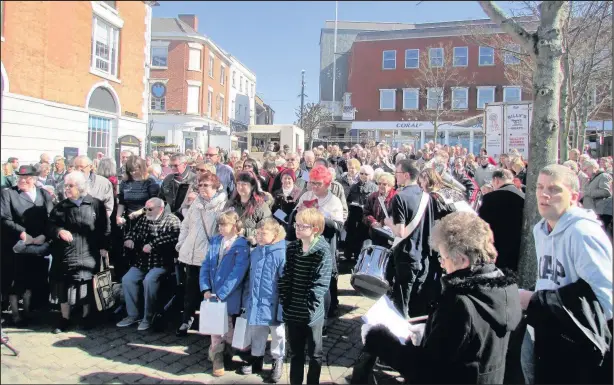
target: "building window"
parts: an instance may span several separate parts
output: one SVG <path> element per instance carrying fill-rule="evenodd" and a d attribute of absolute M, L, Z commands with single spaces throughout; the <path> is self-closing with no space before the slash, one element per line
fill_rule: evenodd
<path fill-rule="evenodd" d="M 102 0 L 103 3 L 114 9 L 116 9 L 116 1 L 108 0 Z"/>
<path fill-rule="evenodd" d="M 220 76 L 220 84 L 223 85 L 225 84 L 225 70 L 226 70 L 225 66 L 222 65 L 221 67 Z"/>
<path fill-rule="evenodd" d="M 468 47 L 454 47 L 453 52 L 453 66 L 456 67 L 464 67 L 468 66 Z"/>
<path fill-rule="evenodd" d="M 405 68 L 408 69 L 414 69 L 419 68 L 419 49 L 407 49 L 405 52 Z"/>
<path fill-rule="evenodd" d="M 159 98 L 152 97 L 151 100 L 151 110 L 158 111 L 164 111 L 166 110 L 165 101 L 165 97 Z"/>
<path fill-rule="evenodd" d="M 396 69 L 396 50 L 390 50 L 386 51 L 383 51 L 383 57 L 382 68 L 385 70 L 392 70 Z"/>
<path fill-rule="evenodd" d="M 198 114 L 199 112 L 200 87 L 198 86 L 188 85 L 188 93 L 187 114 Z"/>
<path fill-rule="evenodd" d="M 208 90 L 207 107 L 207 112 L 209 117 L 213 116 L 212 115 L 212 103 L 213 91 L 210 87 Z"/>
<path fill-rule="evenodd" d="M 429 57 L 430 67 L 434 67 L 435 68 L 439 67 L 443 67 L 444 63 L 444 48 L 440 47 L 441 48 L 430 48 L 429 51 Z"/>
<path fill-rule="evenodd" d="M 218 102 L 218 109 L 217 107 L 218 113 L 218 118 L 221 122 L 223 119 L 224 107 L 224 103 L 225 99 L 223 95 L 219 95 Z"/>
<path fill-rule="evenodd" d="M 91 159 L 95 159 L 97 153 L 99 152 L 108 153 L 109 146 L 111 135 L 111 119 L 97 116 L 91 116 L 90 114 L 88 124 L 88 145 L 87 154 Z"/>
<path fill-rule="evenodd" d="M 521 87 L 504 87 L 503 94 L 503 101 L 506 102 L 517 102 L 521 101 L 522 95 Z"/>
<path fill-rule="evenodd" d="M 118 48 L 119 46 L 119 29 L 113 27 L 96 16 L 94 18 L 94 37 L 92 50 L 93 62 L 93 67 L 97 70 L 113 76 L 117 77 Z"/>
<path fill-rule="evenodd" d="M 395 110 L 396 104 L 396 90 L 394 89 L 380 89 L 380 110 Z"/>
<path fill-rule="evenodd" d="M 4 14 L 4 1 L 0 1 L 0 35 L 1 37 L 5 36 L 3 34 Z"/>
<path fill-rule="evenodd" d="M 254 87 L 255 87 L 254 84 L 251 84 L 251 97 L 254 97 L 255 96 Z"/>
<path fill-rule="evenodd" d="M 403 110 L 417 110 L 419 107 L 419 89 L 415 88 L 409 88 L 407 89 L 403 89 Z"/>
<path fill-rule="evenodd" d="M 435 110 L 443 108 L 443 88 L 427 88 L 427 109 L 431 110 Z"/>
<path fill-rule="evenodd" d="M 244 77 L 240 76 L 240 81 L 239 86 L 240 84 L 239 88 L 239 92 L 243 92 L 243 78 Z"/>
<path fill-rule="evenodd" d="M 495 99 L 495 87 L 478 87 L 477 92 L 477 108 L 479 109 L 483 109 L 485 108 L 485 104 L 490 103 L 494 103 Z"/>
<path fill-rule="evenodd" d="M 456 109 L 459 110 L 464 109 L 468 109 L 468 88 L 462 88 L 452 88 L 452 109 Z"/>
<path fill-rule="evenodd" d="M 479 49 L 479 65 L 482 66 L 490 66 L 494 65 L 494 49 L 490 47 L 484 47 L 480 46 Z"/>
<path fill-rule="evenodd" d="M 168 51 L 168 47 L 152 47 L 151 61 L 151 65 L 154 67 L 167 67 Z"/>
<path fill-rule="evenodd" d="M 232 87 L 235 88 L 236 88 L 236 71 L 233 71 L 232 76 Z"/>
<path fill-rule="evenodd" d="M 201 50 L 193 48 L 189 48 L 189 57 L 188 70 L 200 71 L 201 69 Z"/>
<path fill-rule="evenodd" d="M 520 53 L 520 46 L 516 44 L 512 44 L 514 45 L 509 45 L 505 47 L 506 51 L 504 53 L 504 64 L 509 65 L 515 65 L 520 63 L 520 59 L 513 53 Z"/>
<path fill-rule="evenodd" d="M 211 56 L 209 58 L 209 68 L 208 73 L 211 78 L 215 77 L 214 76 L 214 58 L 215 57 Z"/>

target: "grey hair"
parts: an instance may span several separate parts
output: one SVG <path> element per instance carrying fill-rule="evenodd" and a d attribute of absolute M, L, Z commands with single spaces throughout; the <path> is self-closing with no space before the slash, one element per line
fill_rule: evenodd
<path fill-rule="evenodd" d="M 150 166 L 152 170 L 159 174 L 162 172 L 162 169 L 160 164 L 155 163 Z"/>
<path fill-rule="evenodd" d="M 432 160 L 432 164 L 434 169 L 436 170 L 438 174 L 443 175 L 447 168 L 447 162 L 443 157 L 435 156 Z"/>
<path fill-rule="evenodd" d="M 314 157 L 315 159 L 315 155 L 313 151 L 309 150 L 305 151 L 304 150 L 303 157 L 304 158 L 305 158 L 309 155 Z"/>
<path fill-rule="evenodd" d="M 575 161 L 571 160 L 570 160 L 563 162 L 563 165 L 571 169 L 576 173 L 580 172 L 579 171 L 578 165 Z"/>
<path fill-rule="evenodd" d="M 374 175 L 374 171 L 372 167 L 369 165 L 362 165 L 359 170 L 367 173 L 369 178 L 368 179 L 368 180 L 372 180 Z"/>
<path fill-rule="evenodd" d="M 588 159 L 582 162 L 582 167 L 584 168 L 589 166 L 593 168 L 598 170 L 600 167 L 597 161 L 593 159 Z"/>
<path fill-rule="evenodd" d="M 403 159 L 407 159 L 406 155 L 403 153 L 398 153 L 396 157 L 396 161 L 403 160 Z"/>
<path fill-rule="evenodd" d="M 388 183 L 393 187 L 394 187 L 395 183 L 395 178 L 391 173 L 387 173 L 385 172 L 379 174 L 376 180 L 378 182 L 380 182 L 382 179 Z"/>
<path fill-rule="evenodd" d="M 188 158 L 186 155 L 182 154 L 175 154 L 171 157 L 171 161 L 174 160 L 178 160 L 182 163 L 186 163 L 188 162 Z"/>
<path fill-rule="evenodd" d="M 93 163 L 91 159 L 88 156 L 84 155 L 80 155 L 74 158 L 73 159 L 73 164 L 75 164 L 78 160 L 82 160 L 86 162 L 87 165 L 92 165 Z"/>
<path fill-rule="evenodd" d="M 151 202 L 155 207 L 159 207 L 164 208 L 165 205 L 163 200 L 157 197 L 153 197 L 155 198 L 151 198 L 146 202 Z"/>
<path fill-rule="evenodd" d="M 229 153 L 229 157 L 234 157 L 232 156 L 239 158 L 240 158 L 240 151 L 236 150 L 234 150 Z"/>
<path fill-rule="evenodd" d="M 579 191 L 579 181 L 578 177 L 575 172 L 569 168 L 563 165 L 556 164 L 552 164 L 547 166 L 540 170 L 540 174 L 546 175 L 551 177 L 556 180 L 560 180 L 565 186 L 569 187 L 572 191 L 577 192 Z"/>
<path fill-rule="evenodd" d="M 97 169 L 97 174 L 103 177 L 108 178 L 112 176 L 116 176 L 117 172 L 116 163 L 114 159 L 109 157 L 105 157 L 100 160 Z"/>
<path fill-rule="evenodd" d="M 84 174 L 78 171 L 73 171 L 65 176 L 64 180 L 64 184 L 70 181 L 74 183 L 77 188 L 79 192 L 79 197 L 85 197 L 89 192 L 89 185 Z"/>

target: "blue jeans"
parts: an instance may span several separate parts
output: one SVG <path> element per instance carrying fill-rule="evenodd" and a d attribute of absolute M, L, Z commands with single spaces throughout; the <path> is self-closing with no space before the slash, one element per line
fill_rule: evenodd
<path fill-rule="evenodd" d="M 163 268 L 153 268 L 147 272 L 135 267 L 131 267 L 127 273 L 122 277 L 122 286 L 124 293 L 127 313 L 129 317 L 139 318 L 140 300 L 142 288 L 143 290 L 144 303 L 143 312 L 146 320 L 150 321 L 153 315 L 157 297 L 160 286 L 160 278 L 168 272 Z"/>

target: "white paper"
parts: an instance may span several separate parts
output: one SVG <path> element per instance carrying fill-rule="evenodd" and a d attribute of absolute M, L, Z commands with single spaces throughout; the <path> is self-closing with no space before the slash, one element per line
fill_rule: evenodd
<path fill-rule="evenodd" d="M 286 222 L 287 214 L 283 211 L 280 209 L 279 209 L 272 215 L 275 217 L 280 220 L 284 222 Z"/>
<path fill-rule="evenodd" d="M 362 318 L 365 323 L 372 326 L 378 325 L 382 325 L 388 328 L 391 333 L 397 337 L 402 344 L 406 343 L 410 336 L 411 332 L 420 328 L 419 326 L 410 324 L 398 311 L 394 305 L 386 295 L 384 295 L 372 306 Z"/>

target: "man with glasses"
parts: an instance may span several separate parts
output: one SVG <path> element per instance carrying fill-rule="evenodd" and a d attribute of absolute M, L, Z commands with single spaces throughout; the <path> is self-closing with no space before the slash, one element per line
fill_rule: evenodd
<path fill-rule="evenodd" d="M 117 171 L 118 178 L 121 182 L 121 178 L 125 173 L 125 166 L 127 161 L 129 157 L 134 155 L 131 151 L 127 150 L 125 150 L 120 153 L 120 166 Z"/>
<path fill-rule="evenodd" d="M 188 168 L 186 155 L 181 154 L 176 154 L 171 157 L 171 167 L 173 172 L 165 177 L 162 183 L 159 196 L 166 204 L 166 211 L 172 213 L 182 220 L 183 216 L 181 212 L 182 205 L 187 195 L 191 189 L 195 189 L 196 175 Z"/>
<path fill-rule="evenodd" d="M 234 176 L 233 169 L 229 166 L 222 163 L 220 161 L 219 149 L 215 147 L 209 147 L 205 154 L 205 161 L 215 166 L 216 174 L 227 193 L 228 197 L 231 197 L 235 189 L 234 180 Z"/>
<path fill-rule="evenodd" d="M 295 173 L 296 178 L 295 185 L 303 191 L 306 187 L 307 181 L 309 181 L 309 177 L 308 172 L 300 167 L 300 162 L 301 158 L 299 154 L 295 152 L 291 152 L 286 155 L 286 159 L 285 168 L 290 169 Z M 281 173 L 276 176 L 271 191 L 276 191 L 282 188 Z"/>

